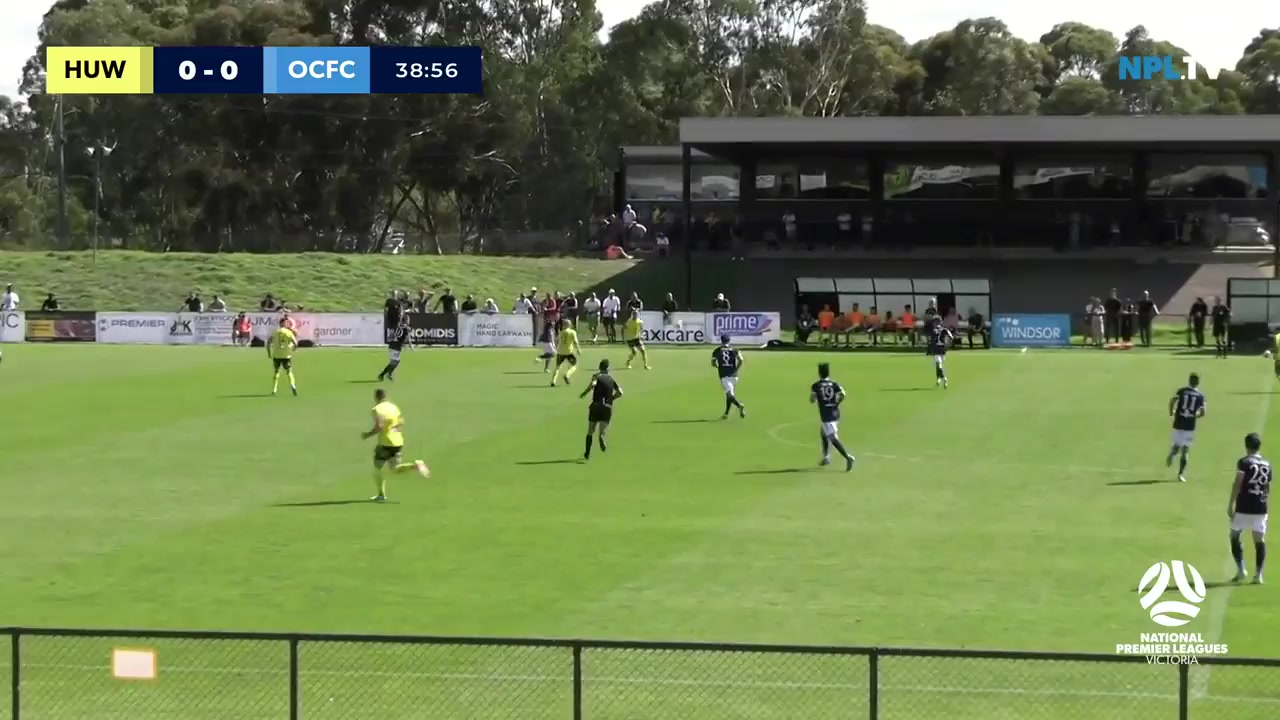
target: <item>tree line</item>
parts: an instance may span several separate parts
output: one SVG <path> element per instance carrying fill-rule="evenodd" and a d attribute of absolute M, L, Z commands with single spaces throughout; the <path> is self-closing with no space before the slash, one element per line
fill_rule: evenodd
<path fill-rule="evenodd" d="M 133 249 L 274 252 L 315 250 L 374 252 L 394 233 L 474 235 L 498 228 L 509 231 L 560 229 L 608 208 L 618 146 L 675 143 L 679 118 L 690 116 L 764 116 L 1280 113 L 1280 29 L 1260 29 L 1233 68 L 1212 79 L 1202 67 L 1194 80 L 1119 80 L 1120 56 L 1195 54 L 1137 26 L 1121 37 L 1080 23 L 1064 22 L 1033 41 L 1015 37 L 998 18 L 969 19 L 918 43 L 867 21 L 864 0 L 658 0 L 599 40 L 603 22 L 593 0 L 277 0 L 57 0 L 39 28 L 40 46 L 22 70 L 26 102 L 0 97 L 0 245 L 52 248 L 61 240 L 83 247 L 92 232 Z M 47 45 L 481 45 L 485 53 L 485 93 L 478 96 L 45 96 L 43 57 Z"/>

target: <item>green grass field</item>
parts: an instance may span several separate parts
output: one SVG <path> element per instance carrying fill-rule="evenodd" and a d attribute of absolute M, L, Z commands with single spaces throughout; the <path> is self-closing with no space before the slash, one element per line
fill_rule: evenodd
<path fill-rule="evenodd" d="M 625 371 L 609 452 L 579 464 L 586 408 L 574 389 L 550 389 L 532 351 L 422 349 L 408 355 L 391 394 L 406 413 L 410 453 L 428 460 L 435 477 L 396 476 L 390 505 L 371 505 L 370 444 L 360 442 L 384 350 L 304 349 L 295 360 L 302 396 L 270 398 L 266 357 L 259 349 L 29 345 L 5 347 L 0 386 L 5 421 L 0 443 L 0 625 L 276 630 L 986 648 L 1107 653 L 1158 628 L 1138 605 L 1137 584 L 1149 564 L 1177 559 L 1195 564 L 1212 586 L 1229 573 L 1225 510 L 1232 470 L 1246 431 L 1280 432 L 1276 382 L 1266 361 L 1146 352 L 959 352 L 950 357 L 951 390 L 933 388 L 931 365 L 919 354 L 831 354 L 835 376 L 852 393 L 840 429 L 859 461 L 853 472 L 816 467 L 818 423 L 806 394 L 821 353 L 749 353 L 739 390 L 750 417 L 719 421 L 722 398 L 705 350 L 653 349 L 654 370 Z M 35 638 L 24 639 L 24 718 L 240 719 L 285 717 L 287 650 L 267 643 Z M 306 718 L 567 718 L 569 655 L 553 650 L 305 644 L 300 658 Z M 593 650 L 585 660 L 588 719 L 866 717 L 866 659 Z M 1175 673 L 1165 666 L 887 658 L 880 663 L 881 715 L 886 720 L 1176 718 Z M 1230 645 L 1230 656 L 1280 656 L 1276 586 L 1216 586 L 1188 630 Z M 1191 718 L 1273 720 L 1280 712 L 1280 668 L 1193 667 Z M 1167 398 L 1195 369 L 1210 400 L 1185 485 L 1162 462 L 1168 439 Z M 115 645 L 158 648 L 161 679 L 141 686 L 109 680 L 106 658 Z M 623 360 L 623 350 L 589 347 L 584 361 Z M 7 683 L 0 683 L 0 717 L 7 717 Z M 0 647 L 0 679 L 7 678 L 8 651 Z"/>

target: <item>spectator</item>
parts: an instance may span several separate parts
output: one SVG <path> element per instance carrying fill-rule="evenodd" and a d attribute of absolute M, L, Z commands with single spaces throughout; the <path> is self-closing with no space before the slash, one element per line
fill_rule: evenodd
<path fill-rule="evenodd" d="M 558 298 L 551 293 L 545 293 L 542 305 L 542 314 L 544 324 L 553 328 L 558 324 L 560 316 L 560 306 Z"/>
<path fill-rule="evenodd" d="M 814 332 L 815 320 L 806 305 L 801 310 L 797 322 L 795 334 L 795 339 L 798 344 L 807 344 L 810 336 Z"/>
<path fill-rule="evenodd" d="M 578 324 L 580 309 L 580 304 L 575 292 L 569 292 L 563 299 L 561 303 L 561 312 L 562 316 L 569 321 L 571 326 L 576 330 Z"/>
<path fill-rule="evenodd" d="M 868 336 L 873 346 L 878 345 L 878 340 L 882 326 L 880 315 L 876 306 L 872 306 L 864 322 L 864 329 Z"/>
<path fill-rule="evenodd" d="M 48 297 L 44 301 L 41 306 L 41 310 L 47 312 L 55 312 L 60 310 L 60 305 L 54 293 L 48 293 Z"/>
<path fill-rule="evenodd" d="M 278 308 L 278 304 L 271 293 L 267 293 L 260 303 L 260 311 L 274 311 Z M 395 298 L 395 294 L 393 290 L 391 297 Z"/>
<path fill-rule="evenodd" d="M 784 230 L 784 237 L 789 245 L 794 246 L 798 239 L 798 230 L 796 217 L 792 211 L 788 208 L 782 217 L 782 222 Z"/>
<path fill-rule="evenodd" d="M 837 223 L 838 237 L 839 241 L 842 245 L 851 246 L 853 234 L 852 231 L 852 215 L 847 211 L 843 211 L 836 217 Z M 886 311 L 886 321 L 890 313 Z"/>
<path fill-rule="evenodd" d="M 1092 297 L 1085 309 L 1087 327 L 1085 333 L 1086 341 L 1099 348 L 1104 344 L 1106 335 L 1105 326 L 1106 310 L 1099 297 Z"/>
<path fill-rule="evenodd" d="M 1104 311 L 1105 315 L 1104 332 L 1105 340 L 1109 342 L 1119 342 L 1121 338 L 1121 316 L 1123 308 L 1116 289 L 1112 287 L 1109 298 L 1104 303 Z"/>
<path fill-rule="evenodd" d="M 17 311 L 20 303 L 20 297 L 13 289 L 13 284 L 7 284 L 5 293 L 0 298 L 0 310 L 7 311 Z"/>
<path fill-rule="evenodd" d="M 731 310 L 731 305 L 723 293 L 719 293 L 712 302 L 712 308 L 714 311 L 727 312 Z"/>
<path fill-rule="evenodd" d="M 678 306 L 672 293 L 667 293 L 662 305 L 663 325 L 670 325 L 672 321 L 672 317 L 678 310 Z"/>
<path fill-rule="evenodd" d="M 496 314 L 500 311 L 493 298 L 486 298 L 483 311 L 486 314 Z"/>
<path fill-rule="evenodd" d="M 629 313 L 637 313 L 643 311 L 643 303 L 638 294 L 639 293 L 633 291 L 629 300 L 628 301 L 626 306 Z"/>
<path fill-rule="evenodd" d="M 512 314 L 534 314 L 533 305 L 525 294 L 520 294 L 513 304 L 512 310 Z"/>
<path fill-rule="evenodd" d="M 657 257 L 664 258 L 668 257 L 670 253 L 670 241 L 666 234 L 657 230 L 655 238 L 656 253 Z"/>
<path fill-rule="evenodd" d="M 607 342 L 613 343 L 617 341 L 617 317 L 622 308 L 622 304 L 620 299 L 616 294 L 615 290 L 610 289 L 601 304 L 601 319 L 603 327 L 605 331 Z"/>
<path fill-rule="evenodd" d="M 1205 328 L 1206 322 L 1209 312 L 1209 308 L 1203 297 L 1197 297 L 1192 305 L 1190 309 L 1189 317 L 1191 328 L 1191 334 L 1188 340 L 1189 346 L 1193 341 L 1195 347 L 1200 348 L 1204 347 Z"/>
<path fill-rule="evenodd" d="M 970 307 L 967 322 L 968 326 L 967 331 L 968 345 L 971 350 L 974 346 L 974 339 L 975 335 L 979 336 L 981 340 L 983 348 L 990 348 L 990 338 L 988 329 L 984 317 L 981 313 L 977 312 L 976 308 Z"/>
<path fill-rule="evenodd" d="M 1120 316 L 1120 336 L 1122 341 L 1126 343 L 1130 343 L 1134 335 L 1134 330 L 1137 323 L 1137 312 L 1136 307 L 1131 299 L 1127 298 L 1122 302 Z"/>
<path fill-rule="evenodd" d="M 440 296 L 436 305 L 437 310 L 445 314 L 457 314 L 458 310 L 458 303 L 456 298 L 452 293 L 451 289 L 446 287 L 443 294 Z"/>
<path fill-rule="evenodd" d="M 916 318 L 912 311 L 912 306 L 908 304 L 904 306 L 903 312 L 899 319 L 900 332 L 906 335 L 908 340 L 913 347 L 916 343 L 916 335 L 915 328 Z"/>
<path fill-rule="evenodd" d="M 1142 345 L 1150 347 L 1152 343 L 1152 326 L 1154 318 L 1160 314 L 1159 309 L 1151 298 L 1149 291 L 1143 291 L 1143 297 L 1136 306 L 1139 334 Z"/>
<path fill-rule="evenodd" d="M 227 312 L 227 305 L 219 295 L 215 294 L 208 308 L 208 312 Z"/>
<path fill-rule="evenodd" d="M 203 311 L 203 303 L 196 292 L 192 291 L 179 309 L 184 309 L 188 312 L 193 313 L 198 313 Z"/>
<path fill-rule="evenodd" d="M 881 332 L 887 336 L 893 337 L 895 345 L 900 343 L 899 323 L 898 319 L 894 317 L 892 311 L 886 311 L 884 317 L 881 328 Z"/>
<path fill-rule="evenodd" d="M 245 312 L 241 311 L 237 315 L 233 322 L 232 333 L 232 337 L 233 345 L 249 345 L 252 339 L 252 330 L 251 323 Z"/>
<path fill-rule="evenodd" d="M 460 309 L 462 313 L 469 314 L 473 314 L 477 312 L 477 303 L 473 294 L 468 294 L 462 303 Z"/>
<path fill-rule="evenodd" d="M 623 231 L 628 230 L 637 223 L 637 215 L 630 205 L 625 205 L 621 215 Z"/>
<path fill-rule="evenodd" d="M 425 289 L 420 289 L 418 296 L 412 305 L 413 310 L 419 313 L 425 314 L 431 312 L 431 302 L 434 294 Z"/>
<path fill-rule="evenodd" d="M 593 343 L 597 342 L 601 309 L 601 302 L 593 291 L 582 303 L 582 312 L 586 319 L 588 328 L 592 335 L 591 342 Z"/>

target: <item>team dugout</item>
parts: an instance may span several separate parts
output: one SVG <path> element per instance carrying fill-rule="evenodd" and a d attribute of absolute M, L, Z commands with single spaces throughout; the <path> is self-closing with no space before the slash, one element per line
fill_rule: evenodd
<path fill-rule="evenodd" d="M 1009 116 L 1005 117 L 693 118 L 681 120 L 679 147 L 622 147 L 615 185 L 616 206 L 631 205 L 643 223 L 676 241 L 690 236 L 698 247 L 728 248 L 736 241 L 791 248 L 950 246 L 1054 246 L 1064 249 L 1137 244 L 1209 246 L 1266 244 L 1280 225 L 1280 136 L 1275 119 L 1267 116 L 1072 117 Z"/>

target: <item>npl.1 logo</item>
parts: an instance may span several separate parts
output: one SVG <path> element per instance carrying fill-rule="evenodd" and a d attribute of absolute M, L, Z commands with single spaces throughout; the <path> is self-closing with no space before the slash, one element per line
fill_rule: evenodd
<path fill-rule="evenodd" d="M 1179 627 L 1189 623 L 1200 613 L 1200 604 L 1206 599 L 1206 588 L 1203 578 L 1197 569 L 1188 563 L 1175 560 L 1170 563 L 1158 562 L 1147 569 L 1139 583 L 1140 603 L 1143 609 L 1148 611 L 1152 620 L 1158 624 L 1167 627 Z M 1171 580 L 1182 599 L 1162 599 L 1170 587 Z"/>

